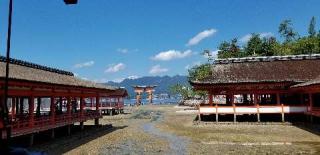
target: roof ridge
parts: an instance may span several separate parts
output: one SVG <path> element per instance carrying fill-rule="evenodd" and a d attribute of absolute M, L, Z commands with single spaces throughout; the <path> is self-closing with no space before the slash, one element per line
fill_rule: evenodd
<path fill-rule="evenodd" d="M 261 56 L 251 57 L 233 58 L 219 59 L 215 59 L 214 64 L 222 64 L 235 63 L 252 62 L 263 62 L 280 61 L 298 60 L 305 60 L 316 59 L 320 59 L 320 54 L 304 54 L 302 55 L 293 55 L 275 56 Z"/>
<path fill-rule="evenodd" d="M 11 58 L 9 60 L 10 64 L 13 64 L 27 67 L 37 69 L 51 72 L 55 73 L 60 74 L 71 76 L 73 76 L 75 75 L 71 72 L 55 68 L 42 65 L 37 64 L 30 62 L 17 59 Z M 0 56 L 0 62 L 6 62 L 7 58 L 3 56 Z"/>

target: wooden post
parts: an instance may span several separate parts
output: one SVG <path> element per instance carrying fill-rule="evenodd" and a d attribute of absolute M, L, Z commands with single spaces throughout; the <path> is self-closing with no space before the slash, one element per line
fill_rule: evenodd
<path fill-rule="evenodd" d="M 213 106 L 213 96 L 211 92 L 210 91 L 208 95 L 209 101 L 209 105 L 212 106 Z"/>
<path fill-rule="evenodd" d="M 84 108 L 83 110 L 84 106 L 84 98 L 82 97 L 80 97 L 80 116 L 83 117 L 84 112 Z"/>
<path fill-rule="evenodd" d="M 218 115 L 219 117 L 218 112 L 218 106 L 216 102 L 215 106 L 216 110 L 216 123 L 218 123 Z"/>
<path fill-rule="evenodd" d="M 22 96 L 20 99 L 20 114 L 23 114 L 24 112 L 24 98 Z"/>
<path fill-rule="evenodd" d="M 31 127 L 31 129 L 34 125 L 34 97 L 32 96 L 30 96 L 29 101 L 29 127 Z"/>
<path fill-rule="evenodd" d="M 313 98 L 312 93 L 310 93 L 308 94 L 309 102 L 309 108 L 311 112 L 313 109 Z"/>
<path fill-rule="evenodd" d="M 16 98 L 14 97 L 13 96 L 12 101 L 11 113 L 12 117 L 11 120 L 13 121 L 15 119 L 16 109 Z"/>
<path fill-rule="evenodd" d="M 281 104 L 282 118 L 282 122 L 285 122 L 284 111 L 284 106 L 285 105 Z"/>
<path fill-rule="evenodd" d="M 41 97 L 38 97 L 37 100 L 37 104 L 36 113 L 36 117 L 40 117 L 41 113 L 40 110 L 41 112 Z"/>
<path fill-rule="evenodd" d="M 200 105 L 198 105 L 198 117 L 199 123 L 201 120 L 201 116 L 200 109 Z"/>
<path fill-rule="evenodd" d="M 233 113 L 234 117 L 234 123 L 236 123 L 236 118 L 237 116 L 236 111 L 236 107 L 234 101 L 234 94 L 231 94 L 230 100 L 232 101 L 230 101 L 233 107 L 233 109 L 234 115 Z"/>
<path fill-rule="evenodd" d="M 35 134 L 31 133 L 29 139 L 29 146 L 33 146 L 34 142 L 34 135 Z"/>
<path fill-rule="evenodd" d="M 100 109 L 99 111 L 100 103 L 100 98 L 98 95 L 96 98 L 96 111 L 100 116 Z M 99 118 L 95 118 L 95 125 L 99 125 Z"/>
<path fill-rule="evenodd" d="M 254 94 L 253 98 L 254 96 L 253 102 L 254 100 L 254 105 L 258 106 L 257 107 L 257 121 L 260 122 L 260 112 L 259 108 L 260 108 L 258 101 L 258 96 L 259 95 L 255 94 Z"/>
<path fill-rule="evenodd" d="M 260 108 L 259 105 L 260 104 L 255 105 L 257 106 L 257 121 L 260 122 L 260 109 L 258 108 Z"/>
<path fill-rule="evenodd" d="M 280 105 L 281 103 L 280 93 L 277 93 L 276 95 L 277 101 L 277 105 Z"/>
<path fill-rule="evenodd" d="M 72 99 L 69 95 L 67 98 L 67 106 L 66 104 L 67 108 L 68 121 L 71 121 L 72 119 L 72 105 L 71 101 L 72 103 Z"/>
<path fill-rule="evenodd" d="M 50 104 L 51 118 L 51 124 L 55 124 L 55 114 L 56 116 L 55 109 L 55 98 L 54 97 L 50 97 Z"/>

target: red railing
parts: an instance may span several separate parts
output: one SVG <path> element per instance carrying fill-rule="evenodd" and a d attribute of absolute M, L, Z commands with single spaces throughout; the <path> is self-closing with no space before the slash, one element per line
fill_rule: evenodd
<path fill-rule="evenodd" d="M 30 117 L 22 117 L 18 118 L 12 122 L 12 135 L 14 136 L 18 136 L 31 133 L 47 130 L 63 126 L 77 122 L 84 122 L 84 121 L 101 117 L 101 114 L 95 111 L 88 111 L 83 113 L 83 117 L 80 113 L 75 113 L 71 115 L 65 114 L 56 115 L 54 121 L 53 120 L 51 116 L 45 116 L 35 117 L 32 124 L 31 122 L 29 118 Z"/>

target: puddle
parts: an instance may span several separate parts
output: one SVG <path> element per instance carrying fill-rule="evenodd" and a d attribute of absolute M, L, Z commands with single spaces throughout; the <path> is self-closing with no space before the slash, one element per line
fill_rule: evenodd
<path fill-rule="evenodd" d="M 173 154 L 178 155 L 187 154 L 187 151 L 188 139 L 183 137 L 178 136 L 170 133 L 164 132 L 155 127 L 156 123 L 157 123 L 161 122 L 162 118 L 162 113 L 160 112 L 154 112 L 150 114 L 153 116 L 151 118 L 151 122 L 143 125 L 143 130 L 148 133 L 164 139 L 168 141 L 169 143 L 170 151 L 169 149 L 167 154 Z"/>

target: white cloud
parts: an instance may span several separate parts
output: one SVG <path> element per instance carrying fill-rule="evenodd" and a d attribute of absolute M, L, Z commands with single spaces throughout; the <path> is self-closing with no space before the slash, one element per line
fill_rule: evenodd
<path fill-rule="evenodd" d="M 133 80 L 139 78 L 139 76 L 133 75 L 129 76 L 126 78 L 129 79 Z"/>
<path fill-rule="evenodd" d="M 95 62 L 93 61 L 89 61 L 87 62 L 76 64 L 75 63 L 74 68 L 80 68 L 89 67 L 93 66 Z"/>
<path fill-rule="evenodd" d="M 105 71 L 107 73 L 112 73 L 117 72 L 126 68 L 126 65 L 122 63 L 117 63 L 119 64 L 114 64 L 109 66 Z"/>
<path fill-rule="evenodd" d="M 118 48 L 117 51 L 124 54 L 128 53 L 129 50 L 125 48 Z"/>
<path fill-rule="evenodd" d="M 168 71 L 168 69 L 167 68 L 163 68 L 159 65 L 156 65 L 152 67 L 149 72 L 151 74 L 158 74 L 163 73 Z"/>
<path fill-rule="evenodd" d="M 266 37 L 270 37 L 274 36 L 274 34 L 270 32 L 262 32 L 264 33 L 260 33 L 260 37 L 262 38 Z"/>
<path fill-rule="evenodd" d="M 215 34 L 217 31 L 216 29 L 207 29 L 209 30 L 205 30 L 199 33 L 188 41 L 187 46 L 192 46 L 197 44 L 204 39 L 209 37 Z"/>
<path fill-rule="evenodd" d="M 130 50 L 126 48 L 119 48 L 118 47 L 117 52 L 124 54 L 135 52 L 140 51 L 137 49 L 130 49 Z"/>
<path fill-rule="evenodd" d="M 247 43 L 250 39 L 252 36 L 252 34 L 248 34 L 244 35 L 243 37 L 241 37 L 239 41 L 243 43 Z M 260 37 L 261 38 L 274 36 L 275 35 L 271 32 L 261 32 L 263 33 L 259 33 Z"/>
<path fill-rule="evenodd" d="M 187 50 L 183 52 L 175 50 L 167 50 L 169 51 L 164 51 L 159 53 L 150 59 L 153 59 L 151 60 L 167 61 L 174 59 L 179 59 L 187 57 L 192 55 L 193 54 L 191 50 Z"/>

